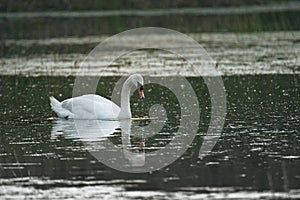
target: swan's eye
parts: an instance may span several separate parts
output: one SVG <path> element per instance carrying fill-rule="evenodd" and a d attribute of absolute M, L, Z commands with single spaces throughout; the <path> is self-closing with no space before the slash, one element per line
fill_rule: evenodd
<path fill-rule="evenodd" d="M 143 87 L 143 84 L 138 81 L 137 82 L 137 86 L 139 87 Z"/>
<path fill-rule="evenodd" d="M 143 86 L 142 84 L 139 88 L 142 92 L 143 90 Z"/>

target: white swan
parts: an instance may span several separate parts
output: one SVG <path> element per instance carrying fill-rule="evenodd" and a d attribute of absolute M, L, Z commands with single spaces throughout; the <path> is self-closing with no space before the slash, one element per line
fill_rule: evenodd
<path fill-rule="evenodd" d="M 108 120 L 129 119 L 132 117 L 130 107 L 130 92 L 133 86 L 137 86 L 140 98 L 144 99 L 143 86 L 144 81 L 142 76 L 138 74 L 134 74 L 129 77 L 125 82 L 122 88 L 121 95 L 121 108 L 113 102 L 99 95 L 89 94 L 67 99 L 61 102 L 57 101 L 52 95 L 50 98 L 50 104 L 52 109 L 60 118 L 64 118 L 85 119 L 97 119 Z"/>

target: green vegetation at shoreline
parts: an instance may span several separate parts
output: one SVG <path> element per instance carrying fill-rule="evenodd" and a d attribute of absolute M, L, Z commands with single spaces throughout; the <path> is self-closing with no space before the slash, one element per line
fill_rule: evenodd
<path fill-rule="evenodd" d="M 207 7 L 222 7 L 233 6 L 256 5 L 261 5 L 277 3 L 286 3 L 293 2 L 293 0 L 263 0 L 259 1 L 247 0 L 217 0 L 213 1 L 207 0 L 192 0 L 188 1 L 176 0 L 164 0 L 160 1 L 150 0 L 128 0 L 124 1 L 118 0 L 103 1 L 85 0 L 64 0 L 66 1 L 58 0 L 45 1 L 35 0 L 0 0 L 0 12 L 26 12 L 49 11 L 73 11 L 96 10 L 110 10 L 133 9 L 138 9 L 142 10 L 153 9 L 180 8 Z"/>

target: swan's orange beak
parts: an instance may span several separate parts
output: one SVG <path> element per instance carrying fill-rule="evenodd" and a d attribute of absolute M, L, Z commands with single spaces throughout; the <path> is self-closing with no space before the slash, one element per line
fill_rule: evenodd
<path fill-rule="evenodd" d="M 144 93 L 143 90 L 143 86 L 141 85 L 139 86 L 138 87 L 138 92 L 141 99 L 145 99 Z"/>

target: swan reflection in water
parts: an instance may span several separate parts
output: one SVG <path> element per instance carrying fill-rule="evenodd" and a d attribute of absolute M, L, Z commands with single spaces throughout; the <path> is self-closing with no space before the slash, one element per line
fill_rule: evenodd
<path fill-rule="evenodd" d="M 134 132 L 132 135 L 139 138 L 139 144 L 134 147 L 131 143 L 131 133 L 133 129 L 139 132 L 139 128 L 135 129 L 133 126 L 140 127 L 135 123 L 131 120 L 111 121 L 95 120 L 71 120 L 59 119 L 54 121 L 51 133 L 51 138 L 54 139 L 60 136 L 70 139 L 82 141 L 87 149 L 94 157 L 98 158 L 94 152 L 103 153 L 104 151 L 107 153 L 112 153 L 112 157 L 114 156 L 114 152 L 118 151 L 122 156 L 126 158 L 128 162 L 131 167 L 141 167 L 145 165 L 145 141 L 142 134 Z M 118 141 L 120 134 L 121 136 L 121 145 L 116 145 L 110 141 Z"/>

